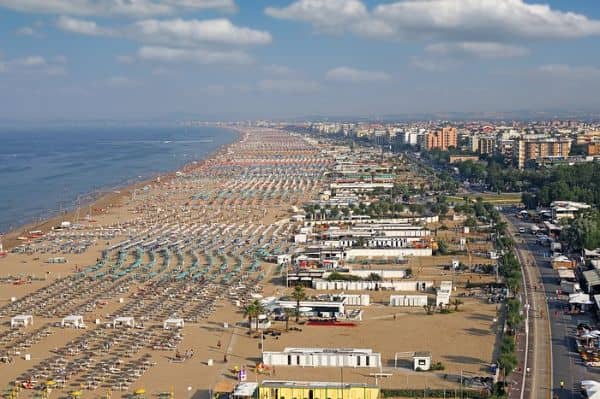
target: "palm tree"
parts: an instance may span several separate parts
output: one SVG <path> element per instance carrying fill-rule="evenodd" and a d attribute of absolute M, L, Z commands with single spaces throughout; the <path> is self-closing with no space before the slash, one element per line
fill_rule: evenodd
<path fill-rule="evenodd" d="M 252 329 L 252 319 L 256 317 L 258 317 L 258 310 L 255 303 L 258 301 L 253 301 L 244 308 L 244 316 L 248 318 L 249 326 L 249 331 L 253 330 Z"/>
<path fill-rule="evenodd" d="M 285 327 L 287 332 L 289 329 L 289 319 L 292 314 L 293 313 L 291 309 L 287 308 L 284 308 L 285 317 L 286 327 Z"/>
<path fill-rule="evenodd" d="M 296 301 L 296 322 L 297 324 L 299 320 L 300 310 L 300 302 L 306 298 L 306 294 L 303 286 L 298 284 L 299 285 L 296 285 L 293 292 L 292 291 L 292 296 Z"/>
<path fill-rule="evenodd" d="M 256 322 L 256 331 L 258 331 L 259 327 L 259 316 L 265 313 L 265 309 L 263 306 L 259 301 L 255 299 L 252 303 L 252 307 L 253 307 L 255 313 L 253 317 L 255 318 Z"/>

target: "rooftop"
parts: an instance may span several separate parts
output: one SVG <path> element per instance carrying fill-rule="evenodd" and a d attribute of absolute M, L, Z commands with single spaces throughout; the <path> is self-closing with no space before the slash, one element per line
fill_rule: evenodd
<path fill-rule="evenodd" d="M 379 388 L 376 386 L 363 383 L 342 383 L 338 382 L 300 381 L 267 380 L 262 382 L 261 387 L 279 387 L 302 388 L 350 388 L 354 387 L 373 388 Z"/>

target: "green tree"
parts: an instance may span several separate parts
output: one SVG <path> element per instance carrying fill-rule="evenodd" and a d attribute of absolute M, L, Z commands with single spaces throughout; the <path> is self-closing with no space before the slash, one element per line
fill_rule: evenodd
<path fill-rule="evenodd" d="M 296 323 L 298 323 L 300 314 L 300 302 L 304 300 L 306 298 L 306 294 L 303 286 L 301 285 L 296 285 L 292 294 L 293 299 L 296 301 L 296 310 L 295 314 L 296 318 Z"/>
<path fill-rule="evenodd" d="M 252 320 L 256 318 L 257 319 L 259 318 L 258 317 L 261 313 L 259 306 L 257 306 L 258 301 L 255 300 L 245 306 L 244 310 L 244 314 L 248 319 L 249 327 L 249 331 L 252 331 Z M 257 328 L 258 330 L 258 325 Z"/>

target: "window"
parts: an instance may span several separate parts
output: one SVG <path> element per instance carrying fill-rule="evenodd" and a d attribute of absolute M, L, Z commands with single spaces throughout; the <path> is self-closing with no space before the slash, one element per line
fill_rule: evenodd
<path fill-rule="evenodd" d="M 426 364 L 426 360 L 424 359 L 419 359 L 418 361 L 418 365 L 421 366 L 427 365 Z"/>
<path fill-rule="evenodd" d="M 370 357 L 368 356 L 366 356 L 366 366 L 370 366 Z"/>
<path fill-rule="evenodd" d="M 361 362 L 361 357 L 359 356 L 357 356 L 357 366 L 358 366 L 362 365 L 360 364 Z"/>

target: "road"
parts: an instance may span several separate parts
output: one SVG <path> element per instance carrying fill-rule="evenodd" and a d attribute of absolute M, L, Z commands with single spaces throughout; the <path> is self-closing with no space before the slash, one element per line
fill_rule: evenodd
<path fill-rule="evenodd" d="M 537 289 L 530 293 L 532 304 L 530 313 L 532 333 L 530 339 L 530 350 L 531 386 L 539 390 L 545 386 L 545 396 L 531 396 L 542 398 L 550 397 L 548 388 L 552 385 L 552 393 L 559 399 L 581 398 L 579 385 L 582 380 L 600 380 L 600 370 L 586 367 L 578 356 L 573 338 L 576 327 L 579 323 L 595 324 L 589 315 L 581 315 L 573 316 L 565 312 L 568 302 L 566 297 L 561 298 L 557 294 L 560 287 L 557 272 L 550 266 L 549 249 L 537 243 L 534 235 L 527 232 L 515 237 L 516 247 L 521 261 L 524 265 L 526 273 L 530 278 L 528 286 L 537 285 Z M 509 223 L 509 231 L 518 232 L 519 227 L 528 227 L 531 223 L 526 223 L 512 215 L 506 215 Z M 552 343 L 550 352 L 547 343 L 550 337 Z M 564 381 L 564 389 L 560 389 L 560 381 Z M 548 373 L 548 368 L 552 370 L 551 379 Z M 547 366 L 552 358 L 551 367 Z M 543 316 L 540 311 L 544 312 Z"/>

